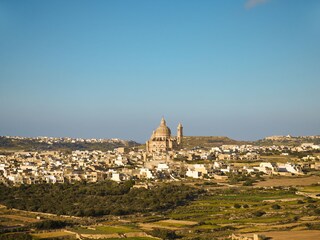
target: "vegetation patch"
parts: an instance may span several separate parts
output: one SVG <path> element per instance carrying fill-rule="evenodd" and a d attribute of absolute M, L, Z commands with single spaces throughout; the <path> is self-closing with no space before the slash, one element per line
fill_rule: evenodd
<path fill-rule="evenodd" d="M 19 187 L 7 187 L 0 184 L 0 202 L 10 208 L 15 208 L 24 210 L 53 213 L 63 215 L 89 216 L 114 215 L 125 215 L 140 212 L 146 212 L 165 211 L 185 204 L 195 199 L 200 194 L 204 191 L 181 184 L 180 185 L 164 184 L 151 189 L 137 188 L 132 188 L 134 182 L 130 181 L 118 184 L 112 181 L 106 181 L 97 183 L 57 184 L 49 184 L 23 185 Z"/>

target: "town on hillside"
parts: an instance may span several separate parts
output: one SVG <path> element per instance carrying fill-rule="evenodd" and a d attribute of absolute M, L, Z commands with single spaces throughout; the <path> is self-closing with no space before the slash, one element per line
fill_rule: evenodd
<path fill-rule="evenodd" d="M 200 146 L 196 146 L 190 149 L 184 148 L 183 126 L 180 122 L 177 128 L 177 136 L 173 136 L 163 117 L 159 127 L 154 131 L 144 147 L 126 147 L 126 142 L 118 139 L 107 140 L 103 139 L 85 139 L 55 138 L 39 137 L 34 139 L 38 142 L 44 142 L 50 144 L 62 142 L 75 143 L 80 142 L 99 143 L 121 143 L 125 146 L 106 151 L 92 150 L 57 151 L 17 151 L 3 152 L 0 156 L 0 182 L 9 186 L 13 185 L 47 183 L 72 183 L 80 181 L 89 182 L 97 182 L 107 180 L 112 180 L 118 182 L 130 180 L 134 180 L 138 183 L 157 181 L 182 181 L 190 179 L 207 179 L 221 183 L 230 181 L 237 175 L 254 176 L 273 176 L 277 175 L 284 176 L 302 176 L 312 171 L 320 170 L 320 145 L 308 142 L 304 142 L 297 146 L 293 145 L 280 145 L 260 146 L 251 144 L 237 145 L 224 145 L 204 148 Z M 266 140 L 278 140 L 292 138 L 288 136 L 283 137 L 276 136 L 266 138 Z M 9 139 L 24 139 L 19 137 L 5 137 Z M 249 178 L 246 184 L 251 185 L 253 180 Z M 314 135 L 311 139 L 318 138 Z"/>
<path fill-rule="evenodd" d="M 0 239 L 91 239 L 119 239 L 125 238 L 130 240 L 177 239 L 261 240 L 266 239 L 318 239 L 320 222 L 320 175 L 320 136 L 293 137 L 289 136 L 273 136 L 254 142 L 237 141 L 224 137 L 184 137 L 182 124 L 178 123 L 175 136 L 167 125 L 166 120 L 162 118 L 159 125 L 152 133 L 145 145 L 118 139 L 84 139 L 40 137 L 33 138 L 1 136 L 0 144 Z"/>

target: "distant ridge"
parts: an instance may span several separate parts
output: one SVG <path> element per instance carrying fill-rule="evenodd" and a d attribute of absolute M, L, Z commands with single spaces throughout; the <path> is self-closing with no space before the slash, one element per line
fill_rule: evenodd
<path fill-rule="evenodd" d="M 42 137 L 36 137 L 32 138 L 26 137 L 18 137 L 0 136 L 0 150 L 13 150 L 36 151 L 52 151 L 63 150 L 67 151 L 82 150 L 96 150 L 105 151 L 112 150 L 119 147 L 131 147 L 138 146 L 141 144 L 134 141 L 123 140 L 119 139 L 93 139 L 75 138 L 71 138 L 63 137 L 65 138 Z"/>
<path fill-rule="evenodd" d="M 131 140 L 113 139 L 95 139 L 75 138 L 61 137 L 63 138 L 47 137 L 20 137 L 0 136 L 0 151 L 6 150 L 11 151 L 64 151 L 87 150 L 96 150 L 105 151 L 112 150 L 119 147 L 135 147 L 144 148 L 144 145 Z M 309 143 L 320 144 L 320 135 L 308 136 L 299 136 L 295 137 L 289 135 L 285 136 L 271 136 L 255 141 L 245 141 L 235 140 L 225 136 L 183 136 L 183 147 L 189 149 L 197 147 L 206 148 L 218 147 L 222 145 L 245 145 L 249 144 L 259 146 L 284 145 L 293 146 L 297 146 L 303 143 Z"/>
<path fill-rule="evenodd" d="M 183 144 L 184 148 L 188 148 L 189 149 L 197 147 L 202 147 L 206 148 L 217 147 L 223 145 L 237 145 L 252 144 L 252 142 L 248 141 L 240 141 L 229 138 L 225 136 L 184 136 L 183 139 Z"/>
<path fill-rule="evenodd" d="M 303 143 L 307 143 L 320 144 L 320 135 L 306 136 L 295 136 L 287 135 L 285 136 L 279 135 L 275 136 L 273 136 L 265 137 L 265 138 L 254 142 L 256 146 L 257 145 L 265 146 L 272 145 L 280 145 L 297 146 L 302 144 Z"/>
<path fill-rule="evenodd" d="M 183 137 L 183 144 L 184 148 L 191 149 L 197 147 L 202 147 L 206 148 L 217 147 L 223 145 L 242 145 L 249 144 L 257 146 L 266 146 L 279 145 L 298 146 L 304 143 L 309 143 L 320 144 L 320 135 L 308 136 L 298 136 L 296 137 L 288 135 L 286 136 L 272 136 L 262 139 L 254 141 L 243 141 L 235 140 L 225 136 L 187 136 Z"/>

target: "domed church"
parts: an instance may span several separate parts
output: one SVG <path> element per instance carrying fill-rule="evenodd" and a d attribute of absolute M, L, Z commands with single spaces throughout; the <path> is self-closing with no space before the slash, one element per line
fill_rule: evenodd
<path fill-rule="evenodd" d="M 171 136 L 171 131 L 169 127 L 167 127 L 166 122 L 164 118 L 162 118 L 160 124 L 160 126 L 154 131 L 153 132 L 151 138 L 146 143 L 146 148 L 147 152 L 163 152 L 180 149 L 182 146 L 183 128 L 181 123 L 180 122 L 177 128 L 177 134 L 176 138 Z"/>

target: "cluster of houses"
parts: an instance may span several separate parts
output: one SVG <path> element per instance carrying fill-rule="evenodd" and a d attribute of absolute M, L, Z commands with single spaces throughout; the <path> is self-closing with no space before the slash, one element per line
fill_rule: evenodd
<path fill-rule="evenodd" d="M 264 140 L 281 141 L 287 141 L 304 140 L 309 140 L 320 139 L 320 135 L 303 136 L 295 136 L 287 135 L 285 136 L 281 135 L 277 135 L 275 136 L 271 136 L 264 138 Z"/>
<path fill-rule="evenodd" d="M 227 180 L 230 173 L 237 174 L 250 174 L 259 172 L 263 174 L 294 175 L 300 175 L 304 174 L 304 169 L 309 168 L 320 169 L 320 157 L 316 155 L 310 155 L 302 157 L 298 162 L 281 163 L 266 161 L 262 156 L 274 152 L 280 155 L 290 155 L 296 152 L 302 152 L 319 151 L 320 146 L 312 144 L 303 144 L 298 147 L 278 146 L 226 145 L 209 149 L 203 149 L 199 147 L 191 150 L 183 150 L 164 152 L 157 152 L 149 153 L 142 149 L 134 148 L 118 148 L 112 151 L 103 152 L 101 151 L 74 151 L 70 153 L 55 151 L 29 152 L 17 152 L 0 155 L 0 182 L 9 185 L 31 184 L 44 183 L 73 183 L 78 181 L 95 182 L 102 181 L 108 179 L 113 180 L 118 182 L 131 179 L 145 181 L 157 181 L 161 180 L 180 181 L 187 178 L 204 178 L 220 180 Z"/>

